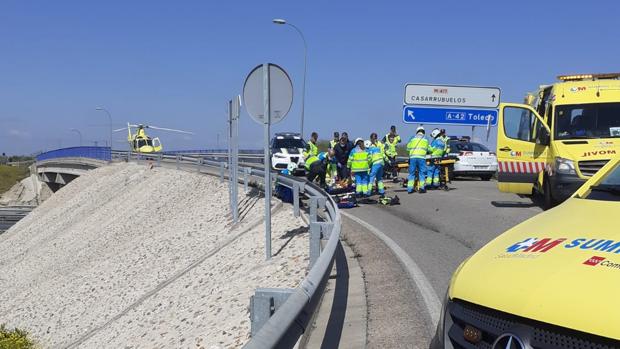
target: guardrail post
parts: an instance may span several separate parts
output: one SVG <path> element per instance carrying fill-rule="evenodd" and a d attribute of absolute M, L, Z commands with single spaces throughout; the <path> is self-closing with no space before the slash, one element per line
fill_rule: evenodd
<path fill-rule="evenodd" d="M 197 171 L 200 172 L 201 168 L 203 165 L 203 159 L 204 158 L 200 157 L 197 164 Z"/>
<path fill-rule="evenodd" d="M 160 152 L 158 155 L 157 162 L 157 166 L 160 167 L 161 165 L 162 155 Z"/>
<path fill-rule="evenodd" d="M 326 202 L 326 198 L 322 197 L 310 197 L 310 223 L 309 230 L 310 228 L 309 247 L 310 267 L 311 269 L 318 259 L 320 255 L 321 248 L 320 244 L 321 236 L 321 231 L 322 223 L 318 221 L 318 208 L 325 207 Z"/>
<path fill-rule="evenodd" d="M 294 183 L 292 190 L 293 190 L 293 198 L 294 212 L 294 216 L 298 218 L 299 216 L 300 218 L 300 210 L 299 195 L 299 191 L 300 189 L 298 183 Z"/>
<path fill-rule="evenodd" d="M 180 167 L 180 154 L 177 154 L 176 157 L 176 165 L 177 171 Z"/>
<path fill-rule="evenodd" d="M 277 310 L 282 306 L 293 292 L 293 289 L 265 288 L 257 288 L 255 291 L 255 295 L 251 296 L 250 303 L 251 336 L 254 336 Z"/>
<path fill-rule="evenodd" d="M 310 226 L 309 255 L 309 269 L 311 269 L 319 258 L 320 254 L 321 227 L 321 223 L 314 221 L 310 221 Z"/>
<path fill-rule="evenodd" d="M 316 197 L 311 197 L 310 200 L 310 205 L 309 209 L 310 213 L 310 222 L 316 222 L 317 220 L 317 208 L 318 204 L 317 199 Z"/>
<path fill-rule="evenodd" d="M 246 195 L 249 191 L 249 188 L 248 177 L 250 173 L 250 169 L 248 168 L 244 168 L 243 174 L 244 188 L 244 192 Z"/>
<path fill-rule="evenodd" d="M 224 182 L 225 167 L 225 163 L 224 162 L 220 162 L 220 178 L 221 182 Z"/>
<path fill-rule="evenodd" d="M 325 197 L 311 197 L 310 200 L 310 222 L 314 221 L 314 222 L 318 221 L 317 216 L 318 208 L 325 209 L 326 199 Z"/>

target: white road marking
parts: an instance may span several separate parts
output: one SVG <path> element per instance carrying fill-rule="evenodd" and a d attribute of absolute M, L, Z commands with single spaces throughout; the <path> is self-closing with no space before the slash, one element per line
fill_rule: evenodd
<path fill-rule="evenodd" d="M 414 260 L 393 240 L 377 228 L 364 221 L 357 217 L 345 212 L 339 212 L 346 217 L 358 223 L 370 231 L 385 243 L 394 253 L 406 269 L 414 285 L 420 293 L 425 306 L 432 323 L 431 331 L 436 327 L 439 321 L 442 306 L 440 300 L 428 279 Z"/>

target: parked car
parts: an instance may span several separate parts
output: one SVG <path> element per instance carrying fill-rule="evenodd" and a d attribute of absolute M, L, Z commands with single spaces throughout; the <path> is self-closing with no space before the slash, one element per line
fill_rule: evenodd
<path fill-rule="evenodd" d="M 459 160 L 455 163 L 454 167 L 453 176 L 479 177 L 485 181 L 490 180 L 497 171 L 498 166 L 496 154 L 488 149 L 485 145 L 475 142 L 471 142 L 466 139 L 454 140 L 449 141 L 450 155 L 457 156 Z"/>
<path fill-rule="evenodd" d="M 271 141 L 271 156 L 272 168 L 276 170 L 282 170 L 288 168 L 289 164 L 292 163 L 296 164 L 296 169 L 293 174 L 301 174 L 305 173 L 305 161 L 303 155 L 303 153 L 307 145 L 299 133 L 276 133 L 274 137 Z"/>

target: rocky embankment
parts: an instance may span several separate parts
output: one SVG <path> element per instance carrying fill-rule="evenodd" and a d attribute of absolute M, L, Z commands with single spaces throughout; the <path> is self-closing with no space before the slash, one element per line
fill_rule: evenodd
<path fill-rule="evenodd" d="M 29 331 L 42 347 L 121 348 L 225 348 L 242 346 L 249 338 L 249 299 L 256 287 L 296 287 L 304 277 L 308 266 L 308 238 L 305 223 L 293 217 L 290 206 L 274 206 L 272 238 L 274 257 L 268 263 L 264 259 L 263 201 L 256 192 L 241 195 L 242 223 L 232 226 L 228 211 L 228 189 L 214 177 L 162 168 L 149 169 L 135 164 L 115 164 L 91 171 L 61 189 L 0 237 L 0 322 Z"/>

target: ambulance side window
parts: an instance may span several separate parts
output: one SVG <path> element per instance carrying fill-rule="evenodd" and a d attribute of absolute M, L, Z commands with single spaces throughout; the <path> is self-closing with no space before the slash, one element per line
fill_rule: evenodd
<path fill-rule="evenodd" d="M 537 122 L 537 118 L 527 109 L 512 107 L 505 107 L 503 111 L 503 118 L 504 134 L 509 138 L 530 142 L 534 142 L 535 131 Z"/>

